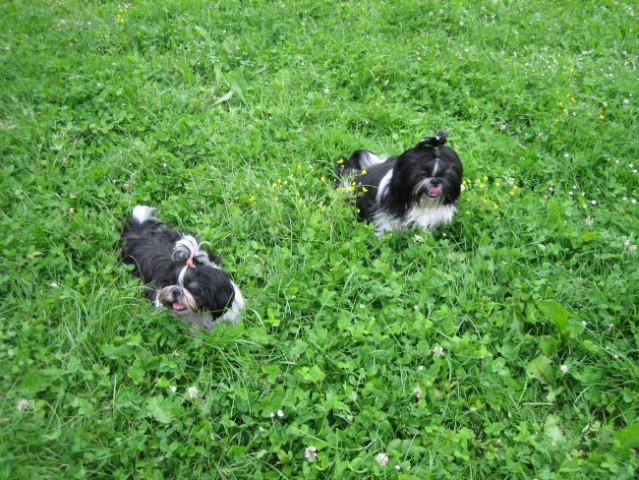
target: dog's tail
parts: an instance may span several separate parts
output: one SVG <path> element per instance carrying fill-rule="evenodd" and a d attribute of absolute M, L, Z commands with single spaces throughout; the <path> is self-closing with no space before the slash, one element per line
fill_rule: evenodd
<path fill-rule="evenodd" d="M 349 158 L 341 157 L 337 160 L 335 165 L 336 169 L 336 173 L 338 177 L 348 176 L 354 173 L 358 173 L 374 165 L 382 163 L 384 160 L 376 154 L 367 150 L 356 150 Z"/>
<path fill-rule="evenodd" d="M 132 218 L 134 223 L 140 224 L 140 225 L 149 220 L 157 220 L 155 214 L 157 209 L 147 206 L 142 205 L 138 205 L 133 208 L 132 214 Z"/>

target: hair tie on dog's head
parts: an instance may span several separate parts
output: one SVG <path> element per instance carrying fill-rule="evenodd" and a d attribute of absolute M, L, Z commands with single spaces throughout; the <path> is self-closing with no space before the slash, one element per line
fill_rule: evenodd
<path fill-rule="evenodd" d="M 446 143 L 447 133 L 445 130 L 441 130 L 436 136 L 432 137 L 425 137 L 419 140 L 417 146 L 428 146 L 434 148 L 438 148 L 436 147 L 442 146 Z"/>
<path fill-rule="evenodd" d="M 187 235 L 176 242 L 172 254 L 172 258 L 176 261 L 181 262 L 185 262 L 187 266 L 193 266 L 194 261 L 197 260 L 204 262 L 208 261 L 208 253 L 200 249 L 201 246 L 209 242 L 198 243 L 194 237 Z"/>

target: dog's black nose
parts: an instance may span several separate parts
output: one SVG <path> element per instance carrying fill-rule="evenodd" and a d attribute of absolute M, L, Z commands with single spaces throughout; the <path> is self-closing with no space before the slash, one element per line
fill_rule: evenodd
<path fill-rule="evenodd" d="M 443 182 L 438 178 L 432 178 L 430 184 L 434 187 L 441 186 Z"/>

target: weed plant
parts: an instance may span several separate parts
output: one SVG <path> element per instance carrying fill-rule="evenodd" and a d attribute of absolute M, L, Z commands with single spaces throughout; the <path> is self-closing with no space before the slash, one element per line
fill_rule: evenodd
<path fill-rule="evenodd" d="M 0 4 L 0 248 L 0 478 L 186 479 L 242 478 L 561 479 L 634 479 L 639 462 L 639 333 L 638 316 L 639 154 L 637 92 L 639 53 L 637 5 L 622 1 L 245 1 L 37 1 Z M 464 189 L 454 222 L 432 235 L 418 231 L 376 238 L 370 225 L 357 222 L 354 208 L 334 186 L 333 160 L 360 147 L 393 155 L 444 127 L 465 165 Z M 242 323 L 195 334 L 168 313 L 154 310 L 118 257 L 119 233 L 134 204 L 155 205 L 161 218 L 210 242 L 249 301 Z"/>

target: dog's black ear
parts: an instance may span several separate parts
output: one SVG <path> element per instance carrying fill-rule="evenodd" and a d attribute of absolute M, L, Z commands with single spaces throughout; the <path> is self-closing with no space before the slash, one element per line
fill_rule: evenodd
<path fill-rule="evenodd" d="M 436 136 L 432 137 L 425 137 L 419 140 L 417 146 L 429 146 L 434 148 L 439 147 L 445 144 L 447 137 L 447 133 L 445 130 L 441 130 Z"/>

